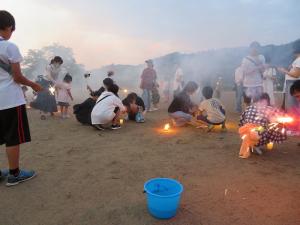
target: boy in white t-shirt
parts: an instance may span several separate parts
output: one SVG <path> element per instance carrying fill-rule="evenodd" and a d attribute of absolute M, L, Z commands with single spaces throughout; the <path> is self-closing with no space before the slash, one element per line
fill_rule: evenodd
<path fill-rule="evenodd" d="M 0 180 L 1 180 L 7 177 L 7 186 L 13 186 L 32 178 L 37 174 L 33 171 L 19 170 L 20 144 L 31 141 L 28 121 L 26 111 L 26 103 L 21 85 L 29 86 L 36 92 L 43 90 L 41 86 L 29 80 L 23 76 L 20 67 L 20 62 L 22 61 L 22 57 L 17 46 L 14 44 L 8 41 L 15 29 L 15 21 L 13 16 L 8 12 L 0 9 L 0 145 L 5 144 L 6 146 L 6 150 L 9 166 L 9 170 L 0 170 Z"/>
<path fill-rule="evenodd" d="M 226 116 L 225 118 L 225 109 L 223 105 L 220 101 L 219 99 L 213 98 L 212 99 L 213 94 L 213 90 L 211 87 L 207 86 L 203 88 L 202 93 L 205 98 L 200 104 L 199 107 L 200 113 L 202 114 L 197 116 L 197 120 L 199 120 L 207 124 L 209 129 L 207 130 L 210 131 L 214 128 L 214 125 L 222 125 L 222 128 L 224 132 L 226 128 L 225 123 Z"/>

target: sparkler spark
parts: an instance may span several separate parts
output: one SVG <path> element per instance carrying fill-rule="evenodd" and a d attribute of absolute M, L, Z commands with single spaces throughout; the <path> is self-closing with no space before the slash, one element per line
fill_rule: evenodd
<path fill-rule="evenodd" d="M 54 96 L 55 88 L 51 86 L 50 85 L 49 90 L 52 96 L 53 94 Z"/>
<path fill-rule="evenodd" d="M 278 117 L 277 120 L 278 123 L 284 123 L 282 124 L 286 123 L 290 123 L 294 121 L 295 120 L 291 117 Z"/>

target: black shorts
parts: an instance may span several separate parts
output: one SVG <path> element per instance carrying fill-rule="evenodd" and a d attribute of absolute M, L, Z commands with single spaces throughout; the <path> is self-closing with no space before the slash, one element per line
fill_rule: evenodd
<path fill-rule="evenodd" d="M 25 105 L 21 105 L 13 108 L 2 110 L 0 110 L 0 145 L 4 144 L 8 147 L 14 146 L 31 141 L 29 126 L 26 110 L 26 106 Z"/>
<path fill-rule="evenodd" d="M 68 107 L 71 105 L 69 103 L 65 102 L 58 102 L 57 106 L 58 105 L 64 107 Z"/>

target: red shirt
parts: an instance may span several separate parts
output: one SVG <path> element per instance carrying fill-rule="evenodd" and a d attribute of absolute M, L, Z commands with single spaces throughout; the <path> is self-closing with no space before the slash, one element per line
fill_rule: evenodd
<path fill-rule="evenodd" d="M 154 86 L 154 83 L 157 77 L 156 75 L 156 71 L 152 68 L 145 68 L 141 76 L 141 83 L 140 87 L 141 89 L 145 89 L 152 90 Z"/>

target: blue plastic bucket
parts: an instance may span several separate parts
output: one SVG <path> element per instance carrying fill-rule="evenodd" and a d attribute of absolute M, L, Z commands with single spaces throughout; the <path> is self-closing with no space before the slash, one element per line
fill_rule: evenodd
<path fill-rule="evenodd" d="M 176 215 L 180 202 L 181 195 L 183 191 L 183 186 L 177 181 L 173 179 L 165 178 L 155 178 L 151 179 L 144 184 L 144 190 L 146 194 L 147 199 L 147 203 L 148 209 L 151 215 L 159 219 L 168 219 L 173 217 Z"/>

